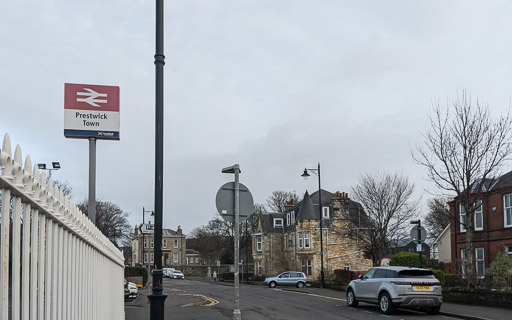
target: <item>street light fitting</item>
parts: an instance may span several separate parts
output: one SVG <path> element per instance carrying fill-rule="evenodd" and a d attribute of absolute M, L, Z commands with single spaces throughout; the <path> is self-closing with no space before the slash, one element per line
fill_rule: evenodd
<path fill-rule="evenodd" d="M 301 176 L 305 179 L 303 180 L 307 180 L 310 176 L 306 168 L 305 167 L 304 172 Z"/>
<path fill-rule="evenodd" d="M 46 164 L 42 163 L 38 163 L 40 164 L 37 164 L 38 168 L 42 170 L 45 170 L 46 168 Z"/>
<path fill-rule="evenodd" d="M 52 162 L 53 169 L 60 169 L 61 167 L 59 162 Z"/>
<path fill-rule="evenodd" d="M 410 224 L 420 224 L 420 220 L 412 220 L 414 221 L 410 221 Z"/>
<path fill-rule="evenodd" d="M 241 172 L 240 168 L 238 164 L 236 164 L 234 165 L 229 167 L 223 168 L 221 172 L 224 173 L 229 173 L 234 174 L 236 169 L 238 169 L 238 173 L 242 173 Z"/>

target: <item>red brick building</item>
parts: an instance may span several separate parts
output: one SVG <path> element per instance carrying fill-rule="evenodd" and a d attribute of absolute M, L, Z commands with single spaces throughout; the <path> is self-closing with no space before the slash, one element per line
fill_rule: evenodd
<path fill-rule="evenodd" d="M 474 265 L 476 269 L 476 275 L 481 277 L 485 276 L 485 271 L 495 259 L 498 253 L 505 250 L 512 255 L 512 171 L 511 171 L 489 184 L 487 191 L 476 197 L 481 202 L 481 206 L 475 211 L 475 215 L 473 239 L 473 245 Z M 452 271 L 462 273 L 461 261 L 463 260 L 464 256 L 463 250 L 466 245 L 465 240 L 466 236 L 466 232 L 460 222 L 465 220 L 465 214 L 460 202 L 456 199 L 449 203 L 450 207 L 450 213 L 453 220 L 450 225 L 451 241 L 451 251 Z"/>

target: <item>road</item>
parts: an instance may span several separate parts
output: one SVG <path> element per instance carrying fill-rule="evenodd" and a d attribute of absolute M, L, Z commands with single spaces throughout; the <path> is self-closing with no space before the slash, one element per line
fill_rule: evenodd
<path fill-rule="evenodd" d="M 283 288 L 271 289 L 267 287 L 254 285 L 242 285 L 240 289 L 240 311 L 244 320 L 273 319 L 271 320 L 302 319 L 326 320 L 331 319 L 432 319 L 507 319 L 511 311 L 502 309 L 452 304 L 444 304 L 442 308 L 443 314 L 433 316 L 420 312 L 399 309 L 395 314 L 389 316 L 381 314 L 377 306 L 370 305 L 361 303 L 358 308 L 351 308 L 346 305 L 344 292 L 333 290 L 307 287 L 302 289 L 290 288 Z M 164 292 L 168 295 L 165 305 L 165 319 L 177 319 L 181 320 L 196 319 L 231 319 L 234 307 L 234 289 L 232 284 L 220 282 L 189 280 L 176 280 L 164 279 Z M 127 320 L 149 319 L 149 303 L 146 296 L 148 289 L 142 289 L 140 298 L 125 303 L 125 315 Z"/>

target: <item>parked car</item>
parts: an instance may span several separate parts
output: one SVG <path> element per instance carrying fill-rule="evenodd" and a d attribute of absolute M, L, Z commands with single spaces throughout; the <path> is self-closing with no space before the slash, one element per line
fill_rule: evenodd
<path fill-rule="evenodd" d="M 443 301 L 441 284 L 435 277 L 431 270 L 425 269 L 406 267 L 374 267 L 365 274 L 360 276 L 359 279 L 351 281 L 347 288 L 346 296 L 347 304 L 351 307 L 357 307 L 359 302 L 365 302 L 379 305 L 381 312 L 385 314 L 391 314 L 396 307 L 405 308 L 420 309 L 430 314 L 435 314 L 439 313 Z"/>
<path fill-rule="evenodd" d="M 184 277 L 184 274 L 179 270 L 174 270 L 172 274 L 172 278 L 175 279 L 182 279 L 183 281 Z"/>
<path fill-rule="evenodd" d="M 128 289 L 128 298 L 134 298 L 138 296 L 138 288 L 136 284 L 132 282 L 130 282 L 125 279 L 124 281 L 125 291 L 125 299 L 126 297 L 126 289 Z"/>
<path fill-rule="evenodd" d="M 270 288 L 274 288 L 277 286 L 295 286 L 301 288 L 305 286 L 307 282 L 307 277 L 303 272 L 291 271 L 287 271 L 282 273 L 275 277 L 269 277 L 264 280 L 264 284 L 269 286 Z"/>
<path fill-rule="evenodd" d="M 172 277 L 172 273 L 173 273 L 175 269 L 173 268 L 163 268 L 163 276 L 166 277 L 170 278 Z"/>

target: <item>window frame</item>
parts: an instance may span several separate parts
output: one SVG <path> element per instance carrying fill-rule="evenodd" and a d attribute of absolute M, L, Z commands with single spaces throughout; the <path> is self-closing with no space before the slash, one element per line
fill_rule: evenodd
<path fill-rule="evenodd" d="M 163 248 L 167 248 L 167 239 L 163 239 L 163 246 L 162 244 Z"/>
<path fill-rule="evenodd" d="M 311 233 L 309 232 L 305 232 L 303 233 L 304 235 L 304 248 L 311 248 Z"/>
<path fill-rule="evenodd" d="M 299 240 L 299 244 L 298 245 L 299 249 L 302 249 L 303 247 L 304 241 L 303 236 L 303 232 L 299 232 L 298 235 Z"/>
<path fill-rule="evenodd" d="M 329 211 L 329 206 L 325 206 L 323 207 L 322 208 L 322 217 L 327 219 L 328 217 L 329 219 L 330 209 Z"/>
<path fill-rule="evenodd" d="M 177 253 L 173 253 L 173 263 L 179 263 L 179 254 Z"/>
<path fill-rule="evenodd" d="M 465 224 L 466 224 L 467 215 L 463 206 L 461 202 L 459 205 L 459 229 L 461 233 L 466 232 Z"/>
<path fill-rule="evenodd" d="M 504 228 L 508 228 L 512 227 L 512 193 L 508 194 L 503 195 L 503 205 L 504 207 L 503 212 L 503 216 Z M 507 209 L 509 209 L 510 215 L 509 224 L 507 224 Z M 506 200 L 507 196 L 509 199 L 509 206 L 506 205 L 507 201 Z"/>
<path fill-rule="evenodd" d="M 260 251 L 261 253 L 262 249 L 262 237 L 263 236 L 259 235 L 255 237 L 257 238 L 256 241 L 256 251 Z"/>
<path fill-rule="evenodd" d="M 476 274 L 478 278 L 485 278 L 485 249 L 482 247 L 478 247 L 480 248 L 475 248 L 475 268 Z M 482 265 L 482 270 L 481 274 L 479 274 L 479 261 Z M 478 252 L 481 252 L 482 255 L 480 259 L 478 257 Z"/>
<path fill-rule="evenodd" d="M 351 264 L 349 263 L 345 263 L 344 266 L 344 270 L 349 271 L 351 271 Z"/>
<path fill-rule="evenodd" d="M 283 222 L 283 218 L 274 218 L 273 220 L 274 228 L 283 228 L 284 226 Z M 279 222 L 280 222 L 280 224 L 276 223 Z"/>
<path fill-rule="evenodd" d="M 477 231 L 482 231 L 484 228 L 484 222 L 483 201 L 481 200 L 476 200 L 475 203 L 474 222 L 474 230 Z M 477 228 L 477 211 L 480 216 L 481 227 Z M 478 206 L 478 211 L 477 208 L 477 204 Z M 478 204 L 479 202 L 479 206 Z"/>

